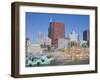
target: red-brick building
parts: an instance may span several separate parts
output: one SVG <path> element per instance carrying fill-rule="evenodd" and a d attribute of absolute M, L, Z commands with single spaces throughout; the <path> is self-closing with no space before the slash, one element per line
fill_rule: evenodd
<path fill-rule="evenodd" d="M 51 38 L 52 42 L 51 41 L 53 47 L 54 46 L 55 46 L 57 42 L 57 39 L 60 38 L 65 38 L 65 27 L 64 23 L 58 22 L 50 22 L 50 26 L 48 30 L 48 37 Z"/>

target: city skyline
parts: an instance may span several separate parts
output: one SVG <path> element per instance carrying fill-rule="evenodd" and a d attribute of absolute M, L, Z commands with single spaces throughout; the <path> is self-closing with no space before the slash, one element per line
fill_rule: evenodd
<path fill-rule="evenodd" d="M 74 30 L 79 36 L 79 39 L 82 40 L 83 40 L 83 31 L 89 29 L 89 15 L 82 15 L 66 14 L 59 14 L 43 13 L 38 13 L 26 12 L 26 37 L 27 37 L 34 43 L 38 41 L 38 33 L 41 32 L 44 40 L 48 35 L 48 29 L 50 25 L 51 20 L 53 22 L 61 22 L 65 24 L 65 37 L 69 37 L 70 33 Z"/>

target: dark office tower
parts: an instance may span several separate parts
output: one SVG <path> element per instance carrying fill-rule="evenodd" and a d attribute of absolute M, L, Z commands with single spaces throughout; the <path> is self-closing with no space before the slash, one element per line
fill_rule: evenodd
<path fill-rule="evenodd" d="M 48 37 L 51 38 L 52 42 L 52 46 L 55 46 L 57 42 L 58 38 L 65 38 L 65 27 L 64 23 L 58 22 L 50 22 L 50 25 L 48 31 Z"/>
<path fill-rule="evenodd" d="M 90 37 L 90 35 L 89 30 L 85 30 L 84 32 L 83 30 L 83 40 L 88 41 L 89 41 Z"/>
<path fill-rule="evenodd" d="M 85 30 L 84 32 L 83 30 L 83 40 L 87 41 L 88 45 L 89 48 L 90 43 L 89 45 L 90 39 L 90 34 L 89 30 Z"/>

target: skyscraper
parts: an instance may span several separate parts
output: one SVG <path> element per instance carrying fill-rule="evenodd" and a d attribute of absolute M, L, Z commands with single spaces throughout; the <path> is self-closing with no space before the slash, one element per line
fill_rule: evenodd
<path fill-rule="evenodd" d="M 43 42 L 43 40 L 42 33 L 40 31 L 38 34 L 38 42 L 41 46 Z"/>
<path fill-rule="evenodd" d="M 70 38 L 71 46 L 78 46 L 79 44 L 79 38 L 78 34 L 74 33 L 76 32 L 74 31 L 70 34 Z"/>
<path fill-rule="evenodd" d="M 70 35 L 70 40 L 71 42 L 75 41 L 73 42 L 78 42 L 79 38 L 78 40 L 78 34 L 74 33 L 76 32 L 74 30 Z"/>
<path fill-rule="evenodd" d="M 85 42 L 86 40 L 89 48 L 90 43 L 89 45 L 90 39 L 90 34 L 89 30 L 85 30 L 84 32 L 83 30 L 83 39 Z"/>
<path fill-rule="evenodd" d="M 50 22 L 50 25 L 48 31 L 48 37 L 51 38 L 52 42 L 51 41 L 53 47 L 54 46 L 57 44 L 57 39 L 60 38 L 65 38 L 65 27 L 64 23 L 58 22 Z"/>
<path fill-rule="evenodd" d="M 83 40 L 85 41 L 89 41 L 90 37 L 89 30 L 85 30 L 84 32 L 83 30 Z"/>

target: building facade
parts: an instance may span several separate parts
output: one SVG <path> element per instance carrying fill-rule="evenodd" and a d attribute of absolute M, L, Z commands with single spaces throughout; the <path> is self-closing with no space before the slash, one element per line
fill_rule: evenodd
<path fill-rule="evenodd" d="M 83 40 L 86 41 L 87 41 L 87 44 L 89 48 L 90 42 L 90 34 L 89 30 L 85 30 L 84 32 L 83 30 Z"/>
<path fill-rule="evenodd" d="M 52 46 L 55 46 L 57 43 L 57 39 L 60 38 L 65 38 L 65 27 L 64 23 L 58 22 L 50 22 L 50 25 L 48 31 L 48 37 L 52 39 L 51 40 Z"/>
<path fill-rule="evenodd" d="M 45 45 L 47 45 L 51 46 L 51 39 L 48 37 L 46 37 L 45 41 Z"/>
<path fill-rule="evenodd" d="M 76 32 L 74 30 L 70 35 L 70 42 L 78 42 L 78 34 L 74 33 Z"/>
<path fill-rule="evenodd" d="M 65 48 L 69 48 L 70 46 L 70 42 L 69 38 L 59 38 L 57 41 L 57 48 L 60 49 Z"/>
<path fill-rule="evenodd" d="M 90 37 L 89 30 L 85 30 L 84 32 L 83 30 L 83 40 L 85 41 L 89 41 Z"/>
<path fill-rule="evenodd" d="M 74 33 L 76 32 L 74 30 L 70 35 L 70 43 L 71 47 L 74 46 L 79 46 L 79 38 L 78 34 Z"/>
<path fill-rule="evenodd" d="M 36 54 L 37 55 L 42 53 L 42 49 L 40 45 L 41 44 L 36 43 L 32 43 L 28 38 L 26 41 L 26 53 L 29 54 L 34 54 L 35 55 Z"/>
<path fill-rule="evenodd" d="M 41 32 L 38 32 L 38 44 L 42 45 L 43 43 L 43 37 Z"/>

